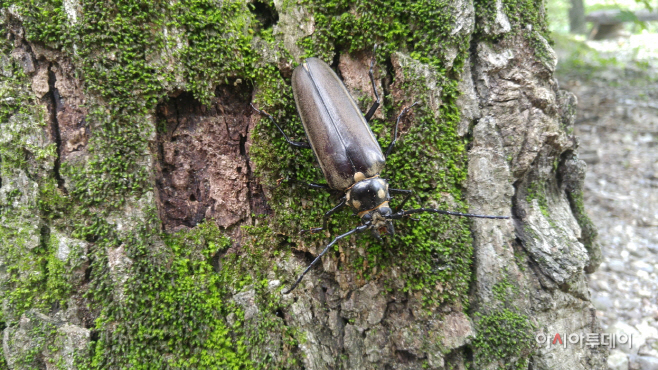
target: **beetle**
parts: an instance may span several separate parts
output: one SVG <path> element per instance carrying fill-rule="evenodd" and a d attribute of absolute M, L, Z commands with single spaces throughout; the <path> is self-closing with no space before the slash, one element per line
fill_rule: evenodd
<path fill-rule="evenodd" d="M 402 118 L 417 102 L 404 109 L 397 117 L 392 141 L 384 154 L 368 124 L 380 104 L 380 98 L 377 92 L 373 72 L 375 60 L 373 55 L 370 65 L 369 74 L 376 100 L 364 116 L 342 82 L 333 70 L 324 62 L 317 58 L 308 58 L 293 71 L 292 82 L 294 98 L 309 143 L 292 141 L 285 133 L 270 114 L 251 105 L 254 110 L 270 119 L 281 133 L 288 144 L 298 148 L 312 149 L 328 184 L 309 184 L 312 188 L 333 189 L 345 192 L 339 204 L 324 214 L 322 228 L 311 228 L 311 232 L 326 230 L 329 217 L 347 205 L 360 217 L 362 224 L 351 230 L 334 238 L 311 263 L 288 290 L 282 293 L 287 294 L 296 288 L 306 274 L 337 241 L 350 235 L 370 230 L 377 239 L 381 240 L 380 234 L 384 232 L 392 236 L 395 232 L 392 220 L 418 213 L 436 213 L 448 215 L 494 219 L 508 219 L 508 216 L 493 216 L 470 214 L 427 208 L 421 208 L 404 211 L 402 208 L 412 194 L 412 190 L 396 189 L 390 188 L 387 180 L 380 177 L 387 158 L 396 143 L 399 123 Z M 393 212 L 389 205 L 391 194 L 407 195 Z"/>

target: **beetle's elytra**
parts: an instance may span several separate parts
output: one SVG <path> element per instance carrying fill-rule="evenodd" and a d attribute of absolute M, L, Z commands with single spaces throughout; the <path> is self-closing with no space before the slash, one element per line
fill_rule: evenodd
<path fill-rule="evenodd" d="M 329 187 L 340 190 L 348 189 L 357 182 L 378 175 L 384 167 L 385 158 L 379 145 L 367 122 L 343 84 L 327 64 L 316 58 L 309 58 L 294 70 L 292 77 L 292 87 L 298 111 L 310 144 L 314 151 Z"/>
<path fill-rule="evenodd" d="M 275 125 L 288 143 L 296 147 L 313 149 L 327 182 L 327 185 L 309 184 L 316 188 L 331 188 L 345 192 L 339 204 L 325 214 L 322 227 L 310 230 L 317 231 L 326 229 L 329 216 L 348 205 L 361 219 L 361 225 L 333 239 L 305 270 L 284 294 L 290 293 L 301 281 L 305 275 L 338 240 L 355 233 L 371 230 L 375 237 L 379 239 L 382 232 L 394 235 L 393 219 L 398 219 L 412 214 L 428 212 L 459 216 L 498 219 L 508 219 L 508 216 L 491 216 L 460 213 L 429 208 L 422 208 L 404 211 L 401 209 L 412 194 L 411 190 L 389 188 L 388 182 L 379 176 L 385 165 L 385 161 L 395 144 L 400 120 L 411 106 L 403 110 L 397 118 L 393 139 L 384 154 L 368 124 L 380 103 L 373 76 L 374 56 L 370 66 L 369 74 L 376 99 L 375 103 L 364 116 L 335 72 L 324 62 L 317 58 L 308 58 L 294 70 L 292 77 L 292 86 L 297 109 L 304 127 L 309 143 L 291 141 L 271 115 L 252 106 L 255 110 L 269 118 Z M 390 194 L 405 194 L 405 198 L 393 211 L 389 206 Z"/>

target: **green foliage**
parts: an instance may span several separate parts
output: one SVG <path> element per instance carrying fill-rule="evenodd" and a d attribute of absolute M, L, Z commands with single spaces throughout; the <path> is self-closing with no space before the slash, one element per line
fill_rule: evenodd
<path fill-rule="evenodd" d="M 585 41 L 571 35 L 555 34 L 553 38 L 555 42 L 555 49 L 567 57 L 561 59 L 557 66 L 556 73 L 563 80 L 575 79 L 585 81 L 597 79 L 612 85 L 617 85 L 621 83 L 634 88 L 652 86 L 658 78 L 650 60 L 638 58 L 640 48 L 631 49 L 631 52 L 622 52 L 618 50 L 604 51 L 595 49 L 587 45 Z M 617 76 L 624 76 L 623 79 Z"/>

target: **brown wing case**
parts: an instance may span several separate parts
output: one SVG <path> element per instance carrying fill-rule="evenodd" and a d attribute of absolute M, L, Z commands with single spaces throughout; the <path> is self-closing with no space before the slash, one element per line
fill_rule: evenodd
<path fill-rule="evenodd" d="M 355 183 L 354 175 L 360 171 L 366 177 L 371 177 L 380 173 L 384 166 L 385 158 L 380 147 L 363 115 L 339 78 L 327 64 L 316 58 L 309 58 L 293 71 L 292 84 L 296 105 L 308 138 L 330 188 L 344 190 Z"/>

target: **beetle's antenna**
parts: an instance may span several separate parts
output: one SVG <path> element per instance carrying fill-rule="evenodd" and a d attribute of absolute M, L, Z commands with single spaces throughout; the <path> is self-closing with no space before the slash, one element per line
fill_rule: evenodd
<path fill-rule="evenodd" d="M 468 214 L 464 213 L 441 210 L 430 208 L 420 208 L 411 210 L 403 211 L 391 215 L 386 219 L 399 219 L 405 216 L 418 213 L 422 213 L 426 212 L 431 213 L 435 213 L 456 216 L 476 218 L 497 219 L 509 219 L 509 216 L 495 216 L 472 214 Z"/>
<path fill-rule="evenodd" d="M 356 232 L 361 232 L 371 227 L 371 223 L 369 222 L 357 227 L 344 234 L 338 236 L 334 238 L 332 242 L 328 244 L 325 248 L 312 262 L 298 278 L 291 288 L 282 293 L 287 294 L 294 290 L 304 277 L 310 270 L 321 258 L 329 249 L 331 247 L 339 240 L 352 234 Z"/>

